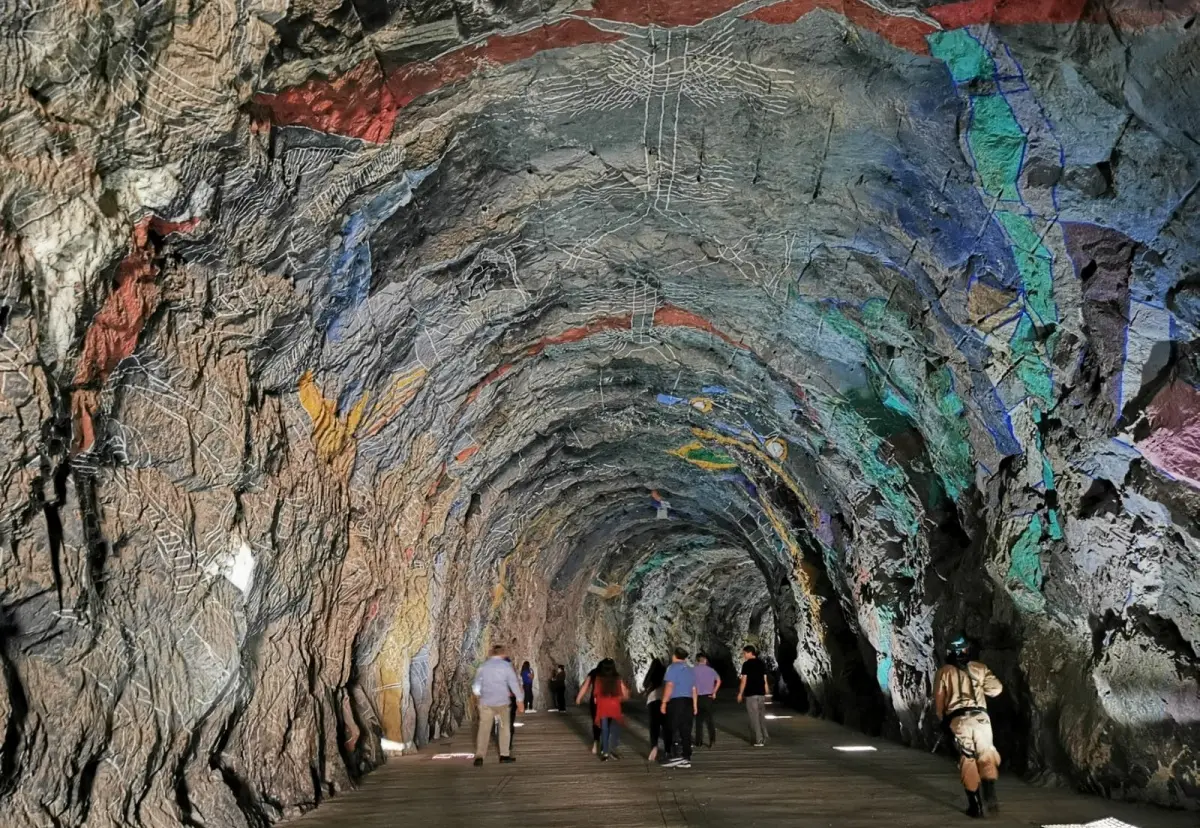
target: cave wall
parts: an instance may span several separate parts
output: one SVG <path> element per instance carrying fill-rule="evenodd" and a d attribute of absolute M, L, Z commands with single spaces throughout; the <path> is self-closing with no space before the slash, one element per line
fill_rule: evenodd
<path fill-rule="evenodd" d="M 637 674 L 667 649 L 766 644 L 796 706 L 912 744 L 932 744 L 928 686 L 945 642 L 965 630 L 1008 686 L 995 714 L 1012 767 L 1101 794 L 1200 808 L 1200 448 L 1197 443 L 1200 225 L 1200 45 L 1196 2 L 753 2 L 529 4 L 299 0 L 68 3 L 0 8 L 0 437 L 0 721 L 0 804 L 20 825 L 259 826 L 308 810 L 384 760 L 381 738 L 415 749 L 463 722 L 470 675 L 492 642 L 577 682 L 604 655 Z"/>

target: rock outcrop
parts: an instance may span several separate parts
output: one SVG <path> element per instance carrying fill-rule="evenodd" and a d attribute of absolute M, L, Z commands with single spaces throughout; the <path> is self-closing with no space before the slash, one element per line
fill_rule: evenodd
<path fill-rule="evenodd" d="M 503 642 L 543 674 L 562 662 L 576 681 L 604 654 L 637 673 L 675 641 L 727 658 L 749 639 L 771 652 L 795 705 L 912 744 L 933 744 L 928 687 L 945 641 L 965 630 L 1009 688 L 994 712 L 1011 766 L 1104 795 L 1200 808 L 1200 194 L 1200 7 L 1192 0 L 974 0 L 940 5 L 924 0 L 596 0 L 592 5 L 353 1 L 63 2 L 0 8 L 0 445 L 0 801 L 7 825 L 259 827 L 311 808 L 384 760 L 381 737 L 414 748 L 458 726 L 467 710 L 469 675 L 490 643 Z"/>

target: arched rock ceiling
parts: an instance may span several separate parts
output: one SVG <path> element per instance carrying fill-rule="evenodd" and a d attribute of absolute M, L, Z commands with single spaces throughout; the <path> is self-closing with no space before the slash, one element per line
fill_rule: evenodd
<path fill-rule="evenodd" d="M 14 449 L 0 466 L 6 733 L 0 795 L 32 824 L 255 825 L 306 809 L 381 760 L 378 737 L 419 745 L 462 719 L 469 671 L 491 640 L 578 677 L 603 654 L 636 671 L 676 641 L 725 653 L 752 639 L 772 650 L 796 704 L 916 744 L 931 740 L 927 687 L 945 639 L 965 629 L 1010 688 L 1005 752 L 1018 769 L 1055 771 L 1092 791 L 1197 805 L 1200 615 L 1196 338 L 1200 315 L 1200 86 L 1195 3 L 792 0 L 597 1 L 589 6 L 356 0 L 196 2 L 15 3 L 0 11 L 0 234 L 1 434 Z"/>

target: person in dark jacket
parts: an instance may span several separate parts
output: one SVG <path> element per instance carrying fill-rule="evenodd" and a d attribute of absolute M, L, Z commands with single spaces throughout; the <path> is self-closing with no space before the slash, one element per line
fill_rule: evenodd
<path fill-rule="evenodd" d="M 534 672 L 529 661 L 524 661 L 520 673 L 524 694 L 524 705 L 528 713 L 536 712 L 533 703 Z"/>
<path fill-rule="evenodd" d="M 591 752 L 595 755 L 599 751 L 601 732 L 601 728 L 596 722 L 596 700 L 594 692 L 594 683 L 601 666 L 603 659 L 588 674 L 577 695 L 576 704 L 581 704 L 586 696 L 589 700 L 589 712 L 592 723 L 593 744 Z"/>
<path fill-rule="evenodd" d="M 550 680 L 549 685 L 554 705 L 554 709 L 558 712 L 566 712 L 566 671 L 564 665 L 559 664 L 555 667 Z"/>
<path fill-rule="evenodd" d="M 663 734 L 665 717 L 661 710 L 661 693 L 667 666 L 659 659 L 655 658 L 651 663 L 643 680 L 642 688 L 647 700 L 647 710 L 649 725 L 651 750 L 648 756 L 648 761 L 654 761 L 658 755 L 660 738 Z"/>

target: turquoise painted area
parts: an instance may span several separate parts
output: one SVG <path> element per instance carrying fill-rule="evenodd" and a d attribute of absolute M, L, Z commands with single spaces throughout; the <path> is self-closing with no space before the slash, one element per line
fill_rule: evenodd
<path fill-rule="evenodd" d="M 888 607 L 876 607 L 876 618 L 878 627 L 879 651 L 879 659 L 877 665 L 877 681 L 880 687 L 885 693 L 889 691 L 891 675 L 894 665 L 892 650 L 892 637 L 895 621 L 894 613 Z"/>
<path fill-rule="evenodd" d="M 1019 201 L 1020 195 L 1017 186 L 1027 140 L 1007 100 L 1001 94 L 971 96 L 970 101 L 971 113 L 967 139 L 985 194 L 1006 201 Z"/>
<path fill-rule="evenodd" d="M 1053 383 L 1049 370 L 1037 348 L 1036 334 L 1028 314 L 1022 314 L 1018 322 L 1010 343 L 1014 356 L 1018 360 L 1016 370 L 1017 374 L 1030 396 L 1043 404 L 1044 410 L 1048 410 L 1053 404 Z"/>
<path fill-rule="evenodd" d="M 629 578 L 627 589 L 635 586 L 649 574 L 665 565 L 671 557 L 664 552 L 657 552 L 636 568 Z"/>
<path fill-rule="evenodd" d="M 1057 509 L 1050 509 L 1048 517 L 1049 528 L 1048 531 L 1050 537 L 1055 540 L 1062 540 L 1064 536 L 1061 526 Z"/>
<path fill-rule="evenodd" d="M 934 465 L 950 498 L 956 500 L 970 487 L 974 468 L 971 455 L 970 426 L 966 416 L 966 406 L 956 392 L 953 374 L 948 367 L 943 366 L 928 377 L 929 392 L 933 397 L 937 427 L 930 430 L 930 451 Z"/>
<path fill-rule="evenodd" d="M 853 458 L 864 479 L 874 487 L 885 501 L 887 513 L 899 529 L 911 535 L 916 535 L 919 527 L 916 512 L 907 494 L 908 477 L 899 466 L 881 459 L 880 450 L 883 441 L 851 406 L 829 399 L 826 405 L 820 406 L 828 418 L 826 429 L 839 449 Z"/>
<path fill-rule="evenodd" d="M 1017 582 L 1032 592 L 1040 593 L 1043 577 L 1040 555 L 1040 546 L 1043 530 L 1041 518 L 1037 515 L 1033 515 L 1029 524 L 1012 547 L 1010 566 L 1006 577 L 1009 582 Z"/>
<path fill-rule="evenodd" d="M 1028 140 L 1010 104 L 1001 92 L 967 96 L 970 113 L 966 141 L 984 195 L 1001 202 L 994 215 L 1009 241 L 1022 282 L 1023 313 L 1010 342 L 1017 360 L 1017 373 L 1029 396 L 1046 408 L 1052 405 L 1052 372 L 1044 353 L 1052 353 L 1053 341 L 1041 348 L 1036 328 L 1056 321 L 1058 316 L 1053 294 L 1053 258 L 1020 202 L 1019 180 Z M 933 56 L 945 62 L 956 85 L 995 77 L 995 63 L 980 42 L 964 29 L 932 35 L 928 39 Z"/>
<path fill-rule="evenodd" d="M 1057 321 L 1058 315 L 1053 296 L 1053 256 L 1043 243 L 1031 220 L 1025 216 L 1009 211 L 997 211 L 996 217 L 1008 237 L 1024 287 L 1026 308 L 1042 326 Z"/>
<path fill-rule="evenodd" d="M 993 60 L 981 44 L 967 31 L 962 28 L 951 31 L 938 32 L 926 38 L 933 56 L 946 64 L 956 84 L 964 84 L 976 80 L 994 77 L 995 69 Z"/>
<path fill-rule="evenodd" d="M 1043 455 L 1042 460 L 1042 478 L 1044 487 L 1048 491 L 1053 491 L 1055 488 L 1055 480 L 1052 466 L 1047 459 Z"/>
<path fill-rule="evenodd" d="M 945 366 L 918 379 L 906 359 L 893 359 L 886 367 L 873 361 L 868 365 L 879 400 L 887 411 L 904 418 L 905 424 L 892 417 L 873 416 L 872 431 L 884 437 L 904 429 L 910 424 L 918 425 L 925 441 L 935 470 L 947 495 L 955 500 L 970 487 L 974 473 L 966 406 L 955 390 L 953 372 Z M 862 336 L 874 344 L 883 343 L 901 348 L 918 347 L 911 337 L 911 323 L 905 315 L 890 308 L 883 298 L 872 298 L 861 306 Z M 851 402 L 862 411 L 859 399 Z"/>
<path fill-rule="evenodd" d="M 890 388 L 884 387 L 883 392 L 882 404 L 886 407 L 909 418 L 915 418 L 915 413 L 910 403 L 902 397 L 897 394 Z"/>

